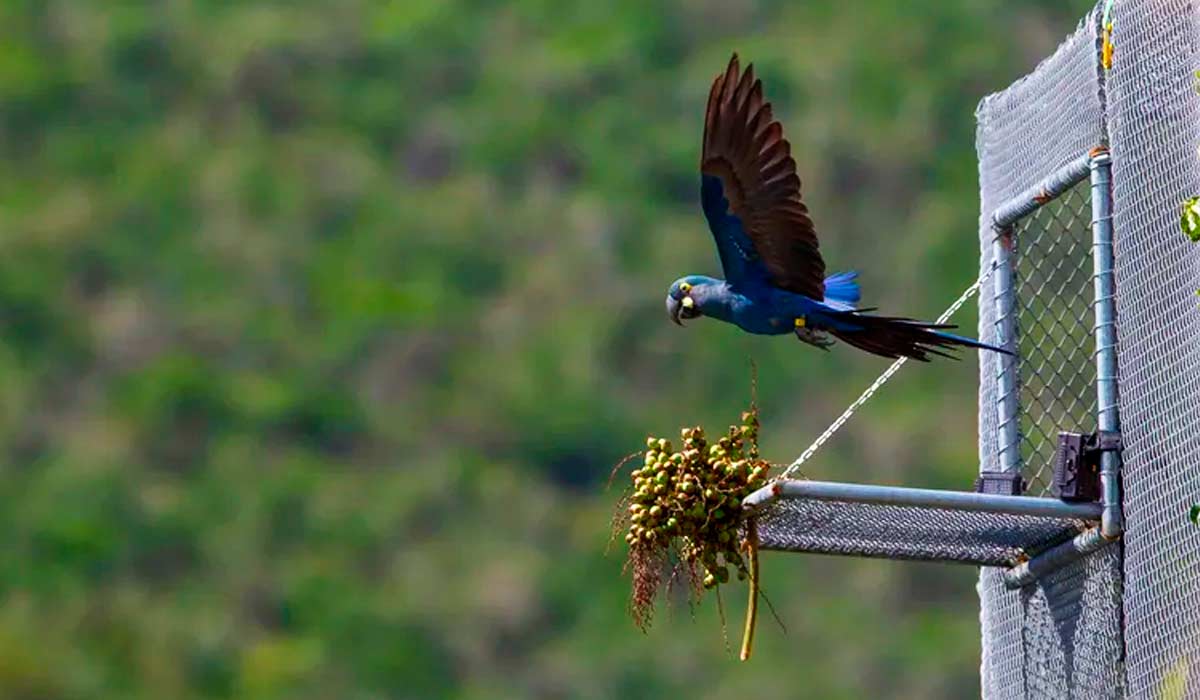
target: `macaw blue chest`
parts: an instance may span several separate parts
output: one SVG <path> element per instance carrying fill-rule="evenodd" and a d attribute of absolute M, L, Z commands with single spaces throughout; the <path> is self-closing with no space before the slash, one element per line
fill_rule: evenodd
<path fill-rule="evenodd" d="M 798 308 L 802 298 L 797 295 L 784 295 L 767 293 L 760 295 L 739 295 L 731 310 L 731 318 L 727 319 L 749 333 L 769 335 L 787 334 L 794 331 L 796 317 L 803 314 L 805 309 Z"/>
<path fill-rule="evenodd" d="M 790 333 L 795 329 L 795 318 L 764 314 L 753 314 L 739 318 L 736 322 L 741 329 L 749 333 L 769 335 L 776 335 Z"/>

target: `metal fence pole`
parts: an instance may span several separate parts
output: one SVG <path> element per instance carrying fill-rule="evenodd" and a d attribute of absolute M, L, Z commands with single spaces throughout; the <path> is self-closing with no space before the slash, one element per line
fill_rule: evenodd
<path fill-rule="evenodd" d="M 993 287 L 997 316 L 995 323 L 997 345 L 1012 351 L 1015 355 L 1000 355 L 996 379 L 998 392 L 996 409 L 998 418 L 997 437 L 998 463 L 1002 471 L 1012 473 L 1021 471 L 1017 370 L 1015 354 L 1017 350 L 1015 294 L 1012 257 L 1013 237 L 1012 225 L 996 226 L 996 237 L 993 243 Z"/>
<path fill-rule="evenodd" d="M 1094 307 L 1095 322 L 1094 331 L 1096 350 L 1098 427 L 1100 431 L 1117 433 L 1120 429 L 1118 406 L 1117 330 L 1116 326 L 1111 177 L 1111 156 L 1106 148 L 1100 147 L 1091 152 L 1091 186 L 1094 281 L 1095 302 Z M 1113 539 L 1119 537 L 1123 529 L 1120 490 L 1121 457 L 1119 451 L 1104 451 L 1101 457 L 1101 473 L 1103 513 L 1101 531 L 1106 538 Z"/>

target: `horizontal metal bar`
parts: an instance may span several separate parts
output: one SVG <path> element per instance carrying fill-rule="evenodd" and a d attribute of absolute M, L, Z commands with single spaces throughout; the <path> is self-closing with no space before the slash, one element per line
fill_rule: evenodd
<path fill-rule="evenodd" d="M 1093 527 L 1067 541 L 1049 549 L 1018 565 L 1004 571 L 1003 576 L 1004 583 L 1007 588 L 1016 589 L 1032 583 L 1040 578 L 1108 545 L 1113 541 L 1103 535 L 1100 527 Z"/>
<path fill-rule="evenodd" d="M 1050 498 L 998 495 L 981 493 L 803 480 L 779 480 L 749 495 L 743 502 L 744 507 L 754 508 L 778 498 L 794 498 L 942 509 L 1095 521 L 1101 519 L 1102 507 L 1099 503 L 1070 503 Z"/>
<path fill-rule="evenodd" d="M 997 231 L 1005 229 L 1065 192 L 1073 186 L 1089 178 L 1091 167 L 1091 158 L 1089 154 L 1083 154 L 1029 189 L 999 205 L 993 212 L 992 225 Z"/>

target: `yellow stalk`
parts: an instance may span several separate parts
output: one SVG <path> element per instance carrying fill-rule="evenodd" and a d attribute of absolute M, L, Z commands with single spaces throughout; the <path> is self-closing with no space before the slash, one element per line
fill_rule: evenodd
<path fill-rule="evenodd" d="M 742 543 L 749 557 L 749 595 L 745 626 L 740 656 L 741 662 L 749 659 L 752 653 L 754 633 L 757 619 L 758 599 L 758 574 L 757 537 L 755 521 L 751 518 L 748 522 L 747 539 Z"/>

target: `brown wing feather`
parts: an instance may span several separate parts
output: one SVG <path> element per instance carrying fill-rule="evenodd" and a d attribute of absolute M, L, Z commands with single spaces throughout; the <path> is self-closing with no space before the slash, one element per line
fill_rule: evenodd
<path fill-rule="evenodd" d="M 739 217 L 773 283 L 778 287 L 816 299 L 823 299 L 825 270 L 813 223 L 801 198 L 801 183 L 781 125 L 774 120 L 771 105 L 764 100 L 761 82 L 755 77 L 752 64 L 741 74 L 736 53 L 724 73 L 715 78 L 707 103 L 701 164 L 701 172 L 721 178 L 732 212 Z"/>

